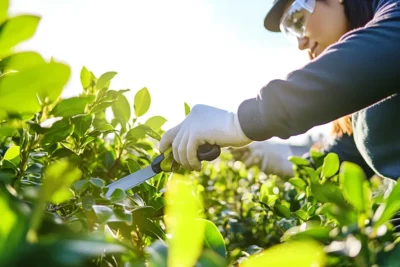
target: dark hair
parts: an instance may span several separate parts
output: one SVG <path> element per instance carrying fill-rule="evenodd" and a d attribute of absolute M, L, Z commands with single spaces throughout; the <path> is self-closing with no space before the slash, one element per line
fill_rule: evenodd
<path fill-rule="evenodd" d="M 365 26 L 372 18 L 373 17 L 372 2 L 375 0 L 342 0 L 345 2 L 343 2 L 345 10 L 345 14 L 350 23 L 350 26 L 351 30 L 361 27 Z"/>

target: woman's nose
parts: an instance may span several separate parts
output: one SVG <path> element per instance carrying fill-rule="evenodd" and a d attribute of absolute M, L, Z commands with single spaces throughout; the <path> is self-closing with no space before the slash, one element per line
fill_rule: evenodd
<path fill-rule="evenodd" d="M 307 37 L 303 37 L 301 38 L 297 38 L 298 42 L 298 49 L 303 50 L 307 48 L 308 40 L 308 38 Z"/>

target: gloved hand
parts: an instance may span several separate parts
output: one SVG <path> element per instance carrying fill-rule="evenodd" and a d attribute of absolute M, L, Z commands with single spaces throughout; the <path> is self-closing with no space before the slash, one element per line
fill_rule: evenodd
<path fill-rule="evenodd" d="M 260 170 L 267 174 L 274 174 L 283 177 L 293 176 L 294 175 L 292 167 L 293 164 L 287 158 L 294 155 L 289 145 L 285 143 L 278 143 L 267 140 L 269 141 L 254 142 L 247 146 L 243 148 L 235 149 L 231 149 L 234 158 L 239 161 L 242 161 L 248 168 L 254 166 L 258 166 Z"/>
<path fill-rule="evenodd" d="M 200 171 L 201 169 L 201 163 L 197 157 L 197 150 L 199 146 L 206 143 L 219 145 L 221 147 L 239 147 L 244 146 L 252 142 L 243 132 L 239 123 L 237 114 L 232 112 L 205 105 L 195 105 L 189 114 L 180 124 L 165 132 L 161 139 L 159 148 L 161 152 L 164 152 L 172 145 L 174 159 L 186 169 Z"/>

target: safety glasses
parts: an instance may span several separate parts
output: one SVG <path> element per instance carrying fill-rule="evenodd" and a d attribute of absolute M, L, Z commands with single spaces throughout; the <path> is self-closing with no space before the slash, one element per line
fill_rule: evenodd
<path fill-rule="evenodd" d="M 316 0 L 295 0 L 292 4 L 282 16 L 280 23 L 280 29 L 289 39 L 297 42 L 297 38 L 304 38 L 306 31 L 306 27 L 309 19 L 314 11 L 316 4 Z"/>

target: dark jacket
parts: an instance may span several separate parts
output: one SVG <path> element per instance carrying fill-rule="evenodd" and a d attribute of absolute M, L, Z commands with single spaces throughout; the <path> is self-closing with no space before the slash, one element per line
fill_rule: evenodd
<path fill-rule="evenodd" d="M 371 178 L 375 174 L 374 170 L 370 168 L 360 153 L 356 145 L 354 140 L 354 136 L 352 135 L 343 134 L 342 136 L 336 136 L 331 139 L 328 143 L 324 144 L 320 152 L 324 153 L 325 155 L 329 153 L 333 153 L 337 154 L 340 162 L 348 161 L 356 164 L 362 168 L 367 178 Z M 303 151 L 299 151 L 299 155 L 308 160 L 313 164 L 314 163 L 308 151 L 307 152 Z M 297 149 L 292 147 L 292 151 Z"/>
<path fill-rule="evenodd" d="M 353 128 L 355 143 L 365 161 L 378 174 L 384 177 L 396 179 L 400 176 L 400 119 L 400 98 L 398 94 L 400 90 L 400 0 L 374 0 L 373 5 L 374 18 L 366 26 L 346 33 L 339 41 L 326 49 L 324 53 L 301 68 L 288 74 L 286 79 L 278 79 L 270 81 L 260 92 L 257 97 L 246 100 L 238 107 L 239 122 L 245 134 L 251 139 L 257 141 L 266 140 L 275 136 L 286 139 L 292 136 L 304 133 L 315 126 L 327 123 L 349 114 L 353 114 Z"/>

